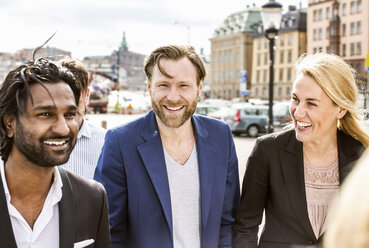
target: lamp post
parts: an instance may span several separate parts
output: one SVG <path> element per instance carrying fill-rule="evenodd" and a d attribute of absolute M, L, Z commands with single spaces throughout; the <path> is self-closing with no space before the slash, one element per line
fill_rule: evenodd
<path fill-rule="evenodd" d="M 268 122 L 267 133 L 272 133 L 274 128 L 273 125 L 273 103 L 274 81 L 274 47 L 275 39 L 278 34 L 282 17 L 282 5 L 274 0 L 269 0 L 269 2 L 262 6 L 261 14 L 263 25 L 264 30 L 266 38 L 269 40 L 269 48 L 270 58 L 269 65 L 270 63 L 269 72 L 270 75 L 269 80 L 269 118 Z"/>
<path fill-rule="evenodd" d="M 175 21 L 174 24 L 175 25 L 181 25 L 187 28 L 187 42 L 189 46 L 190 44 L 190 26 L 184 23 L 179 21 Z"/>

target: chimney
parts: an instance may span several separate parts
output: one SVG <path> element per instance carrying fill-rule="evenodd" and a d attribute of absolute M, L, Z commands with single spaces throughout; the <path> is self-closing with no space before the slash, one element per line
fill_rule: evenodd
<path fill-rule="evenodd" d="M 288 11 L 295 11 L 296 10 L 296 6 L 294 5 L 289 5 L 288 7 Z"/>

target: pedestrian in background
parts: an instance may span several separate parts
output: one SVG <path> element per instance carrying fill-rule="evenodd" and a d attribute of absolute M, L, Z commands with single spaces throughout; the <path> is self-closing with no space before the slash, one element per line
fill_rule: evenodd
<path fill-rule="evenodd" d="M 350 175 L 349 175 L 340 191 L 329 219 L 327 231 L 324 237 L 324 248 L 365 248 L 369 247 L 369 195 L 368 191 L 369 187 L 369 151 L 366 151 Z"/>
<path fill-rule="evenodd" d="M 153 51 L 145 62 L 144 69 L 148 79 L 147 89 L 150 94 L 153 109 L 143 117 L 128 124 L 108 131 L 95 173 L 95 179 L 104 185 L 108 195 L 112 247 L 149 248 L 153 247 L 170 248 L 231 247 L 234 218 L 239 202 L 239 186 L 238 163 L 231 131 L 226 123 L 194 114 L 201 93 L 206 72 L 203 63 L 193 47 L 177 46 L 172 45 L 161 47 Z"/>
<path fill-rule="evenodd" d="M 258 138 L 254 148 L 248 160 L 246 171 L 244 176 L 240 208 L 237 214 L 235 229 L 236 233 L 235 247 L 289 247 L 293 245 L 311 246 L 321 244 L 323 234 L 326 229 L 326 219 L 332 200 L 336 194 L 339 186 L 351 170 L 353 163 L 358 160 L 362 152 L 369 143 L 369 136 L 360 125 L 360 115 L 355 105 L 357 100 L 357 91 L 355 79 L 352 68 L 338 56 L 322 53 L 312 55 L 304 55 L 300 57 L 296 65 L 297 78 L 294 83 L 291 95 L 290 110 L 294 128 Z M 262 219 L 265 210 L 265 225 L 258 245 L 258 228 Z"/>
<path fill-rule="evenodd" d="M 110 247 L 107 201 L 105 191 L 101 184 L 85 179 L 56 166 L 65 163 L 68 159 L 77 140 L 78 124 L 76 120 L 78 102 L 80 95 L 80 87 L 71 72 L 58 66 L 47 59 L 42 58 L 35 61 L 30 61 L 9 72 L 0 90 L 0 153 L 1 157 L 0 166 L 0 233 L 1 247 L 13 248 L 46 247 L 59 247 L 63 248 L 80 247 L 90 247 L 103 248 Z"/>
<path fill-rule="evenodd" d="M 76 145 L 70 156 L 68 162 L 62 165 L 66 169 L 75 173 L 76 174 L 89 179 L 93 179 L 95 169 L 104 141 L 106 130 L 96 126 L 84 118 L 87 111 L 90 93 L 90 89 L 88 87 L 88 72 L 84 65 L 80 61 L 70 58 L 66 58 L 59 61 L 58 62 L 64 67 L 71 71 L 80 85 L 81 90 L 81 94 L 78 106 L 78 111 L 77 120 L 79 128 Z"/>

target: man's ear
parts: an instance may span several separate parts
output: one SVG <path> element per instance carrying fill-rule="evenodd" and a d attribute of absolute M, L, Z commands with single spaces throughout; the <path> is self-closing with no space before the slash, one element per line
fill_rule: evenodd
<path fill-rule="evenodd" d="M 90 90 L 88 87 L 87 89 L 85 97 L 84 95 L 85 99 L 85 104 L 88 105 L 89 101 L 90 94 Z"/>
<path fill-rule="evenodd" d="M 149 93 L 151 88 L 151 84 L 150 80 L 147 80 L 147 90 Z"/>
<path fill-rule="evenodd" d="M 4 116 L 3 121 L 7 131 L 7 135 L 9 138 L 13 138 L 16 124 L 15 126 L 16 119 L 14 115 L 13 115 L 8 114 Z"/>

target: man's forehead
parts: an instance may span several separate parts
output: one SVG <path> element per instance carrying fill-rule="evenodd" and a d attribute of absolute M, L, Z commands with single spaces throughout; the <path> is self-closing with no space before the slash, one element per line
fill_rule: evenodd
<path fill-rule="evenodd" d="M 72 90 L 68 84 L 62 81 L 56 83 L 44 82 L 41 84 L 38 83 L 30 85 L 30 91 L 32 98 L 29 96 L 27 102 L 32 101 L 33 99 L 33 103 L 34 105 L 43 104 L 47 104 L 52 103 L 50 104 L 55 105 L 54 99 L 55 101 L 55 99 L 71 101 L 75 104 L 75 99 L 74 94 Z"/>

